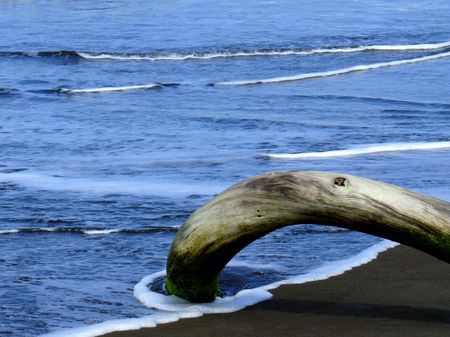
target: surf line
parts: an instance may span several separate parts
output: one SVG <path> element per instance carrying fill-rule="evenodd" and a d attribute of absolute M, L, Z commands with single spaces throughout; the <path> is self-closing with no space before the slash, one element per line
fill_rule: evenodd
<path fill-rule="evenodd" d="M 126 234 L 148 234 L 166 232 L 178 232 L 179 226 L 168 227 L 158 226 L 153 227 L 137 228 L 93 228 L 71 227 L 51 227 L 29 228 L 5 229 L 0 229 L 0 235 L 19 234 L 33 234 L 50 233 L 61 234 L 59 233 L 84 234 L 90 236 L 101 236 L 119 233 Z"/>
<path fill-rule="evenodd" d="M 441 43 L 409 44 L 407 45 L 371 45 L 351 47 L 341 47 L 319 48 L 308 50 L 298 50 L 294 49 L 288 50 L 264 50 L 225 52 L 199 53 L 183 54 L 177 53 L 156 55 L 146 54 L 131 54 L 109 53 L 101 53 L 75 52 L 78 57 L 89 60 L 107 60 L 130 61 L 178 61 L 201 60 L 206 60 L 226 58 L 261 57 L 288 56 L 304 56 L 320 54 L 330 54 L 351 53 L 371 51 L 417 51 L 432 50 L 450 47 L 450 42 L 443 42 Z"/>
<path fill-rule="evenodd" d="M 296 153 L 271 153 L 261 155 L 264 157 L 279 159 L 317 159 L 339 157 L 354 156 L 368 154 L 390 152 L 394 152 L 419 150 L 431 150 L 446 149 L 450 148 L 450 141 L 443 141 L 441 142 L 419 143 L 401 143 L 375 144 L 370 146 L 358 147 L 342 150 L 338 150 L 318 152 Z"/>
<path fill-rule="evenodd" d="M 450 51 L 448 52 L 440 53 L 432 55 L 408 59 L 398 60 L 371 64 L 359 65 L 341 69 L 321 72 L 306 73 L 297 75 L 280 77 L 262 79 L 252 80 L 231 81 L 211 83 L 209 86 L 241 86 L 263 84 L 267 84 L 287 82 L 297 81 L 318 78 L 322 78 L 346 74 L 355 72 L 364 71 L 393 66 L 416 63 L 440 59 L 450 57 Z"/>
<path fill-rule="evenodd" d="M 180 85 L 177 83 L 150 83 L 152 84 L 136 85 L 129 86 L 113 87 L 102 87 L 96 88 L 76 89 L 60 88 L 54 90 L 58 93 L 69 94 L 79 94 L 94 93 L 113 92 L 117 92 L 137 90 L 147 90 L 152 89 Z"/>
<path fill-rule="evenodd" d="M 420 51 L 441 49 L 450 47 L 450 41 L 445 42 L 390 45 L 364 45 L 344 47 L 320 47 L 312 49 L 289 49 L 285 48 L 277 49 L 262 49 L 234 51 L 191 52 L 191 53 L 166 52 L 158 54 L 144 53 L 99 52 L 94 52 L 70 50 L 38 51 L 0 51 L 0 57 L 50 57 L 79 58 L 89 60 L 107 60 L 130 61 L 175 61 L 206 60 L 224 58 L 257 57 L 292 56 L 304 56 L 320 54 L 330 54 L 349 53 L 377 51 Z"/>
<path fill-rule="evenodd" d="M 138 330 L 144 328 L 153 328 L 159 325 L 175 322 L 181 319 L 201 317 L 205 314 L 214 314 L 235 312 L 260 302 L 270 299 L 272 295 L 269 290 L 275 289 L 285 284 L 299 284 L 322 280 L 345 273 L 345 272 L 374 260 L 380 253 L 398 245 L 393 241 L 384 240 L 368 248 L 349 258 L 328 262 L 306 273 L 252 289 L 244 289 L 232 296 L 217 298 L 214 302 L 194 304 L 173 296 L 169 296 L 150 290 L 150 286 L 157 279 L 166 275 L 164 270 L 144 277 L 135 285 L 133 293 L 136 299 L 140 301 L 144 306 L 160 310 L 156 313 L 136 318 L 130 318 L 111 320 L 91 325 L 57 331 L 38 336 L 39 337 L 95 337 L 114 332 Z"/>

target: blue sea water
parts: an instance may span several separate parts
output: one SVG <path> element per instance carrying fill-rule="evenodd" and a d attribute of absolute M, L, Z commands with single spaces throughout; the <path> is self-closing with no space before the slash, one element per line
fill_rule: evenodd
<path fill-rule="evenodd" d="M 345 172 L 384 181 L 450 200 L 450 102 L 450 3 L 443 1 L 419 1 L 353 0 L 301 2 L 297 1 L 144 1 L 140 0 L 16 1 L 0 1 L 0 284 L 0 336 L 24 337 L 121 318 L 140 317 L 150 312 L 132 296 L 133 286 L 144 276 L 163 269 L 167 253 L 177 229 L 192 212 L 231 184 L 263 172 L 287 170 L 319 170 Z M 348 257 L 378 242 L 378 238 L 346 230 L 312 225 L 290 227 L 270 234 L 242 251 L 226 272 L 225 293 L 269 283 L 303 273 L 326 262 Z M 374 144 L 392 152 L 362 152 L 358 155 L 297 160 L 269 158 L 266 154 L 305 153 L 367 148 Z M 218 86 L 220 82 L 258 81 L 273 78 L 272 84 Z M 303 80 L 283 82 L 282 77 L 318 73 Z M 362 65 L 358 72 L 338 71 Z M 420 144 L 438 144 L 422 150 Z"/>

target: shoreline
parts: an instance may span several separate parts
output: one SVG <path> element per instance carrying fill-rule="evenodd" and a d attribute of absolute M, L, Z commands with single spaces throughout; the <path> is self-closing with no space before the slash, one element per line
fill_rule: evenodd
<path fill-rule="evenodd" d="M 426 254 L 405 246 L 399 246 L 381 253 L 375 260 L 339 275 L 323 280 L 294 285 L 283 285 L 271 291 L 273 298 L 233 313 L 207 315 L 197 318 L 182 319 L 176 322 L 159 325 L 153 328 L 107 333 L 102 337 L 199 336 L 276 336 L 356 336 L 444 336 L 450 332 L 450 265 Z"/>

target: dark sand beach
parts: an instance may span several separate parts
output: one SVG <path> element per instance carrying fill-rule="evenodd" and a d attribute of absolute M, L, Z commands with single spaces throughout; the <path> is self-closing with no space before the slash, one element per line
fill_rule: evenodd
<path fill-rule="evenodd" d="M 196 319 L 184 319 L 174 323 L 160 325 L 155 328 L 106 334 L 105 337 L 190 336 L 214 337 L 245 336 L 253 337 L 262 336 L 331 336 L 335 337 L 342 336 L 395 336 L 399 337 L 410 336 L 450 336 L 450 265 L 409 247 L 399 246 L 380 254 L 376 260 L 338 276 L 326 280 L 297 285 L 286 285 L 272 291 L 274 298 L 231 314 L 206 315 Z"/>

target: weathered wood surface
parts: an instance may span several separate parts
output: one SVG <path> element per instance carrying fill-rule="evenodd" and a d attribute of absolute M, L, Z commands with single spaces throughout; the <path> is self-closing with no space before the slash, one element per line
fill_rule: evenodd
<path fill-rule="evenodd" d="M 203 302 L 212 301 L 219 294 L 218 283 L 220 272 L 234 255 L 250 243 L 272 231 L 285 226 L 297 224 L 311 224 L 332 225 L 366 233 L 393 240 L 418 249 L 450 263 L 450 203 L 423 195 L 388 184 L 356 176 L 327 172 L 306 172 L 306 171 L 270 173 L 246 180 L 228 189 L 192 214 L 180 229 L 173 243 L 168 257 L 167 268 L 166 291 L 194 302 Z"/>

